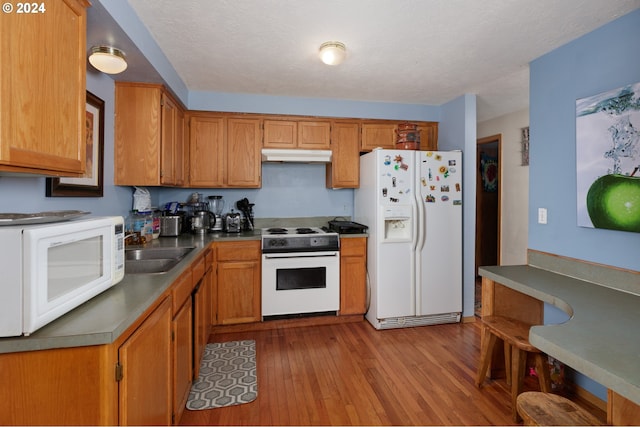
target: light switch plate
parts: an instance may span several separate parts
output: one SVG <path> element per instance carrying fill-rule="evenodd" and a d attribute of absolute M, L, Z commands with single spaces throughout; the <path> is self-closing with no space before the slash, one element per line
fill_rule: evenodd
<path fill-rule="evenodd" d="M 538 208 L 538 223 L 541 224 L 547 224 L 547 209 L 545 208 Z"/>

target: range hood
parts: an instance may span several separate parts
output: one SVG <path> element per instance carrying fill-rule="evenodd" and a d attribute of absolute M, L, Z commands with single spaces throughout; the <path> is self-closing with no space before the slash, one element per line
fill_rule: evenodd
<path fill-rule="evenodd" d="M 262 149 L 262 162 L 283 162 L 306 163 L 327 163 L 331 162 L 332 151 L 330 150 L 290 149 Z"/>

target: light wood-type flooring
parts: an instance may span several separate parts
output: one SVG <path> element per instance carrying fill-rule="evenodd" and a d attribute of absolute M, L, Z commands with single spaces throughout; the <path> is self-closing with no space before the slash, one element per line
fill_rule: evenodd
<path fill-rule="evenodd" d="M 211 334 L 210 343 L 253 338 L 256 342 L 258 385 L 258 398 L 251 403 L 222 408 L 198 411 L 185 410 L 179 422 L 184 425 L 512 425 L 509 390 L 503 379 L 488 381 L 481 390 L 473 384 L 479 358 L 480 322 L 377 331 L 365 321 L 351 323 L 217 334 Z M 525 381 L 525 390 L 537 390 L 537 380 Z"/>

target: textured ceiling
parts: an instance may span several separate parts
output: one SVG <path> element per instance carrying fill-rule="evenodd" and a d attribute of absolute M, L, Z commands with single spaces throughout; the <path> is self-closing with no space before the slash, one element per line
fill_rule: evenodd
<path fill-rule="evenodd" d="M 478 122 L 528 107 L 528 62 L 639 7 L 640 0 L 290 0 L 128 0 L 189 90 L 419 104 L 440 105 L 466 93 L 476 93 L 478 104 Z M 347 46 L 347 59 L 342 65 L 332 67 L 321 64 L 317 55 L 319 44 L 331 40 L 341 41 Z"/>

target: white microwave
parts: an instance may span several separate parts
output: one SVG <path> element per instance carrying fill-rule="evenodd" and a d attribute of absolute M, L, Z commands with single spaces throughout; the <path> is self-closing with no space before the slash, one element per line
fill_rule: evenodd
<path fill-rule="evenodd" d="M 109 288 L 124 278 L 124 220 L 122 216 L 100 217 L 45 224 L 0 226 L 0 288 L 2 295 L 0 299 L 0 337 L 28 335 Z"/>

